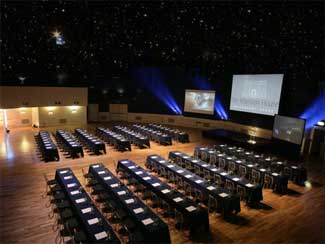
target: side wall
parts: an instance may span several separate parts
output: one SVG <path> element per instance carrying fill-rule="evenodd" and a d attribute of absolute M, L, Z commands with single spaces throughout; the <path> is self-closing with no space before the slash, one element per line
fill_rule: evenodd
<path fill-rule="evenodd" d="M 88 88 L 82 88 L 60 87 L 30 87 L 0 86 L 0 108 L 6 109 L 10 108 L 29 107 L 60 106 L 70 106 L 72 105 L 87 106 L 88 102 Z"/>
<path fill-rule="evenodd" d="M 39 110 L 39 126 L 42 127 L 52 126 L 77 125 L 86 125 L 87 123 L 87 107 L 85 106 L 58 106 L 56 107 L 40 107 Z"/>

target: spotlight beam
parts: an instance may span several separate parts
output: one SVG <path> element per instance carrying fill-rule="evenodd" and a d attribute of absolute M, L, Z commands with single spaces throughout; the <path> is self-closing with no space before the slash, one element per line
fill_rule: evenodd
<path fill-rule="evenodd" d="M 181 110 L 178 105 L 164 81 L 165 80 L 161 72 L 158 68 L 143 68 L 135 70 L 134 74 L 136 78 L 142 86 L 149 90 L 152 94 L 162 102 L 172 111 L 176 114 L 182 114 Z"/>

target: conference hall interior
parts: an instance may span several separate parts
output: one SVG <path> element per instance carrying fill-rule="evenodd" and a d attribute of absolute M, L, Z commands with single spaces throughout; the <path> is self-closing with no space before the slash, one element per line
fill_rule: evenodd
<path fill-rule="evenodd" d="M 1 5 L 0 115 L 0 243 L 39 243 L 67 244 L 100 243 L 129 244 L 139 243 L 176 244 L 209 243 L 325 243 L 325 18 L 325 1 L 215 1 L 75 0 L 2 0 Z"/>

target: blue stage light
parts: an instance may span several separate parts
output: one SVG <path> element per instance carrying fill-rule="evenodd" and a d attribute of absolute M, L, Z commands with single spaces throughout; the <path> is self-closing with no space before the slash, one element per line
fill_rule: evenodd
<path fill-rule="evenodd" d="M 300 118 L 306 119 L 306 129 L 309 129 L 319 121 L 325 118 L 325 94 L 322 94 L 314 100 L 314 101 L 300 116 Z"/>
<path fill-rule="evenodd" d="M 182 114 L 182 112 L 167 86 L 164 81 L 165 80 L 163 75 L 159 69 L 157 68 L 140 68 L 142 69 L 137 69 L 133 72 L 136 78 L 143 87 L 147 89 L 153 94 L 161 101 L 172 111 L 176 114 Z"/>
<path fill-rule="evenodd" d="M 201 90 L 214 90 L 210 83 L 209 82 L 206 78 L 196 73 L 195 75 L 190 77 L 191 80 L 195 87 Z M 216 93 L 215 98 L 215 114 L 220 118 L 224 120 L 226 120 L 228 119 L 228 115 L 225 110 L 221 102 L 221 101 L 217 95 Z"/>

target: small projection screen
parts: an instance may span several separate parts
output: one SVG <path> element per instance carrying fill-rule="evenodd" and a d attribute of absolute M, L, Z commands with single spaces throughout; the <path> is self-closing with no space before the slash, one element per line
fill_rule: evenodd
<path fill-rule="evenodd" d="M 256 75 L 233 75 L 233 78 L 231 96 L 230 109 L 236 111 L 252 113 L 259 114 L 268 115 L 272 116 L 278 113 L 281 93 L 283 78 L 283 74 L 260 74 Z"/>
<path fill-rule="evenodd" d="M 214 114 L 215 92 L 216 91 L 209 90 L 186 90 L 185 92 L 185 96 L 184 111 L 187 112 L 212 115 Z"/>
<path fill-rule="evenodd" d="M 300 145 L 302 141 L 304 135 L 305 125 L 305 120 L 303 119 L 296 118 L 284 116 L 276 115 L 274 119 L 273 131 L 273 135 L 272 136 L 277 139 L 281 140 Z"/>

